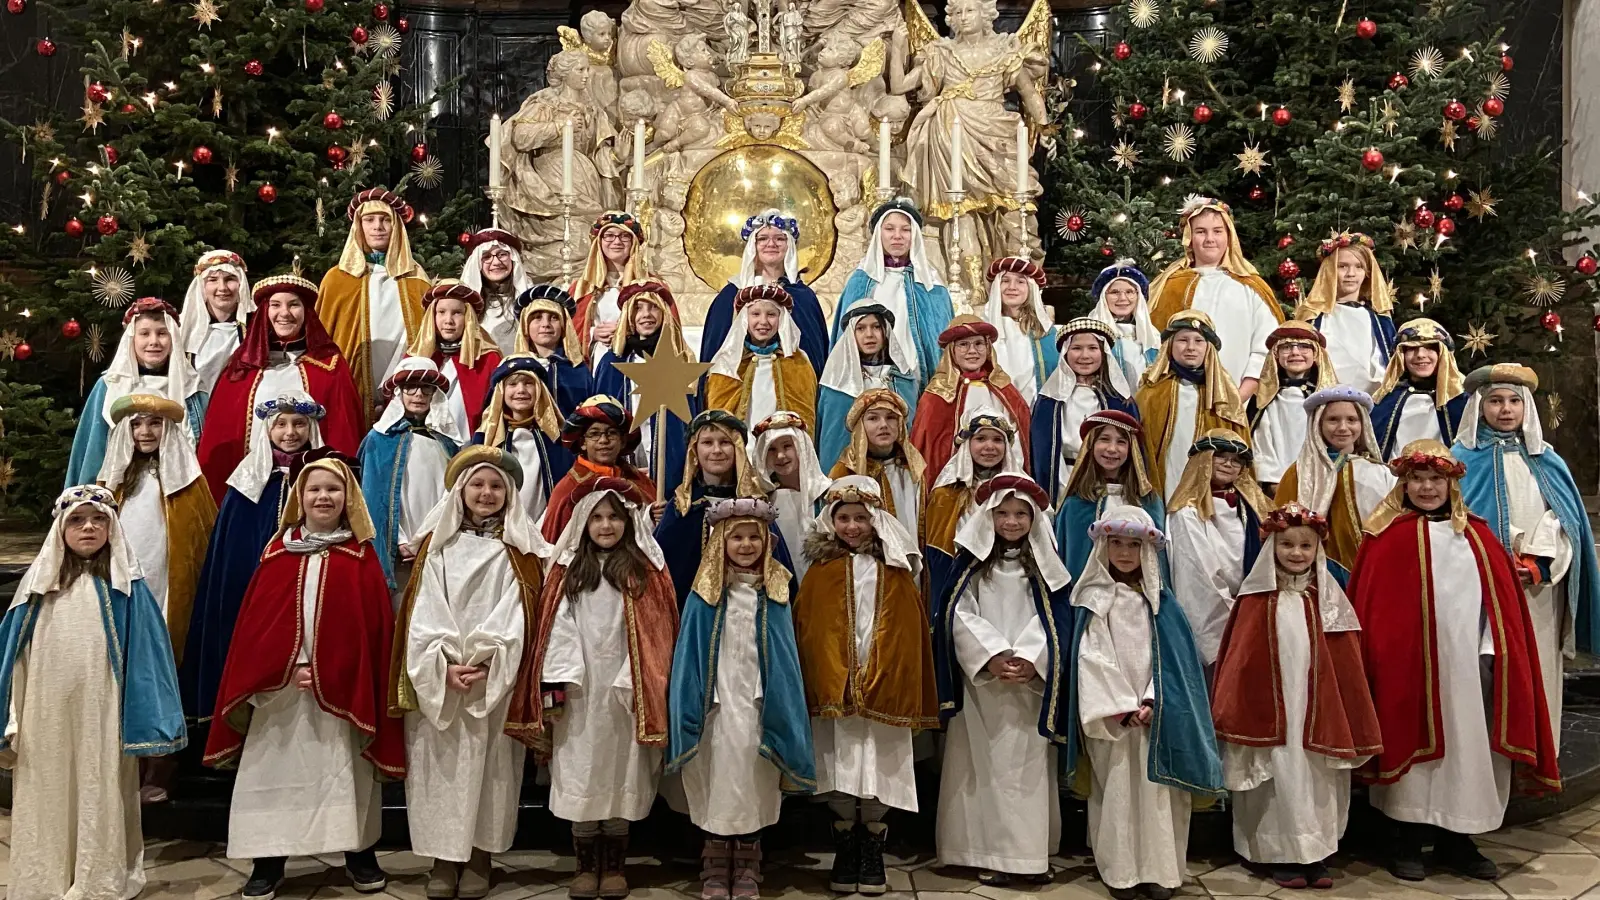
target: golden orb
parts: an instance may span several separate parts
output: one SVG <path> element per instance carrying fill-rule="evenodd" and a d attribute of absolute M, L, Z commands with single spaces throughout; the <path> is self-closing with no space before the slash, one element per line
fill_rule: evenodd
<path fill-rule="evenodd" d="M 693 272 L 710 287 L 718 289 L 739 273 L 746 241 L 740 235 L 747 218 L 769 208 L 776 208 L 799 222 L 798 260 L 803 282 L 818 278 L 832 262 L 837 236 L 835 224 L 836 207 L 824 172 L 795 151 L 772 145 L 756 144 L 729 150 L 714 158 L 699 170 L 690 186 L 683 214 L 685 221 L 692 224 L 685 234 L 685 247 Z"/>

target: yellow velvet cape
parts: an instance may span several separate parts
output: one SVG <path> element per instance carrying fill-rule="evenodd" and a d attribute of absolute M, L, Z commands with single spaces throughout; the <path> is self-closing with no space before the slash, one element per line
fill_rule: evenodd
<path fill-rule="evenodd" d="M 775 355 L 771 369 L 778 401 L 777 409 L 795 412 L 805 423 L 814 435 L 816 427 L 817 375 L 804 353 L 796 352 L 787 356 Z M 746 350 L 741 361 L 738 379 L 715 373 L 708 374 L 705 388 L 706 408 L 725 410 L 748 422 L 756 361 L 754 353 Z"/>
<path fill-rule="evenodd" d="M 1158 283 L 1152 285 L 1150 301 L 1150 316 L 1152 324 L 1159 330 L 1164 329 L 1172 316 L 1190 308 L 1199 278 L 1198 270 L 1188 266 L 1172 270 L 1158 279 Z M 1279 323 L 1285 322 L 1285 315 L 1270 286 L 1259 275 L 1252 273 L 1240 274 L 1230 269 L 1224 268 L 1231 278 L 1254 291 L 1261 299 Z"/>
<path fill-rule="evenodd" d="M 374 416 L 373 378 L 370 345 L 370 328 L 368 304 L 368 285 L 371 270 L 358 278 L 337 267 L 328 270 L 319 287 L 316 312 L 344 356 L 349 361 L 358 392 L 363 401 L 364 428 L 371 426 Z M 396 280 L 406 332 L 407 347 L 417 339 L 423 318 L 422 299 L 431 286 L 425 277 L 403 275 Z"/>
<path fill-rule="evenodd" d="M 1357 506 L 1353 470 L 1349 463 L 1340 469 L 1326 517 L 1329 523 L 1329 534 L 1323 545 L 1327 557 L 1349 571 L 1353 566 L 1363 538 L 1363 523 Z M 1277 486 L 1276 495 L 1279 504 L 1298 499 L 1298 478 L 1297 463 L 1293 463 L 1288 468 Z"/>
<path fill-rule="evenodd" d="M 1194 434 L 1176 435 L 1177 398 L 1180 379 L 1169 371 L 1152 381 L 1147 381 L 1135 394 L 1135 403 L 1140 412 L 1142 427 L 1141 441 L 1149 471 L 1148 475 L 1156 494 L 1166 496 L 1164 463 L 1167 448 L 1175 440 L 1187 447 L 1211 429 L 1226 429 L 1238 434 L 1245 443 L 1249 443 L 1250 429 L 1235 394 L 1232 398 L 1215 396 L 1206 383 L 1201 385 Z M 1208 347 L 1206 366 L 1219 366 L 1214 349 Z"/>
<path fill-rule="evenodd" d="M 163 498 L 167 537 L 167 572 L 168 576 L 167 625 L 175 660 L 181 664 L 199 578 L 218 510 L 205 477 L 201 475 L 188 485 Z M 123 490 L 129 485 L 126 480 L 116 492 L 118 505 L 124 501 Z"/>
<path fill-rule="evenodd" d="M 953 558 L 956 554 L 955 539 L 962 516 L 972 506 L 975 492 L 972 486 L 958 482 L 934 488 L 929 494 L 923 515 L 919 520 L 923 523 L 924 541 L 926 547 L 936 549 Z"/>

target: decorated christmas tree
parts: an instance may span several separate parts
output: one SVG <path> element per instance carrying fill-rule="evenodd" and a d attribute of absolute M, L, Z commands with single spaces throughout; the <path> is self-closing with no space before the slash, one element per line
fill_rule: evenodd
<path fill-rule="evenodd" d="M 36 99 L 23 117 L 0 121 L 0 139 L 30 167 L 34 188 L 29 210 L 0 233 L 0 259 L 9 264 L 0 291 L 0 469 L 8 511 L 44 511 L 60 485 L 76 407 L 115 349 L 123 308 L 135 297 L 158 296 L 180 307 L 197 257 L 210 248 L 232 249 L 247 261 L 252 279 L 296 269 L 315 281 L 336 259 L 347 234 L 346 207 L 354 192 L 368 186 L 399 187 L 419 213 L 410 227 L 415 255 L 431 275 L 454 274 L 462 264 L 456 234 L 473 224 L 474 196 L 443 197 L 440 161 L 428 151 L 428 105 L 401 106 L 399 52 L 410 24 L 387 4 L 353 0 L 197 0 L 191 3 L 138 0 L 82 0 L 60 3 L 7 0 L 6 29 L 32 29 L 31 56 L 13 66 L 38 66 L 37 81 L 78 80 L 62 71 L 82 69 L 81 108 L 63 110 Z"/>

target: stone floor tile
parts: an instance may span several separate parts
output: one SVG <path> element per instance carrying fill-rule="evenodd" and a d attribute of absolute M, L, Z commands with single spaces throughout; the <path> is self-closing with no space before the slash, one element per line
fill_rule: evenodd
<path fill-rule="evenodd" d="M 1582 845 L 1590 851 L 1600 852 L 1600 824 L 1571 835 L 1572 839 Z"/>
<path fill-rule="evenodd" d="M 575 857 L 569 854 L 558 854 L 545 850 L 518 850 L 496 855 L 496 861 L 512 869 L 542 871 L 567 877 L 575 872 Z"/>
<path fill-rule="evenodd" d="M 216 900 L 237 893 L 247 879 L 243 874 L 212 859 L 192 858 L 156 866 L 146 866 L 147 887 L 141 896 L 166 900 Z M 314 890 L 322 878 L 314 877 L 315 884 L 308 885 L 308 890 Z"/>
<path fill-rule="evenodd" d="M 1489 843 L 1519 848 L 1542 854 L 1556 853 L 1589 854 L 1593 851 L 1571 838 L 1556 833 L 1522 828 L 1509 828 L 1476 837 L 1480 843 Z"/>
<path fill-rule="evenodd" d="M 1271 894 L 1274 900 L 1308 900 L 1312 898 L 1334 900 L 1449 900 L 1445 895 L 1407 885 L 1386 877 L 1387 873 L 1380 873 L 1369 876 L 1359 876 L 1336 879 L 1333 889 L 1322 891 L 1309 891 L 1302 889 L 1280 889 Z"/>
<path fill-rule="evenodd" d="M 516 900 L 548 891 L 551 886 L 548 881 L 531 872 L 519 870 L 495 872 L 487 900 Z M 396 875 L 391 877 L 385 893 L 401 900 L 426 900 L 427 871 L 417 874 Z M 342 873 L 330 880 L 329 886 L 332 890 L 332 896 L 343 897 L 358 896 Z"/>
<path fill-rule="evenodd" d="M 986 898 L 990 900 L 1087 900 L 1091 898 L 1109 898 L 1108 894 L 1098 879 L 1082 878 L 1069 881 L 1059 879 L 1047 885 L 1006 888 L 999 888 L 980 885 L 973 889 L 972 896 Z M 919 900 L 928 894 L 919 892 Z"/>
<path fill-rule="evenodd" d="M 945 891 L 932 890 L 919 890 L 915 892 L 918 900 L 973 900 L 973 895 L 966 891 L 955 890 Z M 972 886 L 977 887 L 976 882 Z"/>
<path fill-rule="evenodd" d="M 1186 858 L 1186 874 L 1191 878 L 1197 878 L 1201 875 L 1211 872 L 1237 862 L 1237 857 L 1212 858 L 1211 859 L 1197 858 Z"/>
<path fill-rule="evenodd" d="M 1600 825 L 1600 808 L 1581 807 L 1539 822 L 1531 826 L 1532 830 L 1541 831 L 1570 836 L 1586 829 Z"/>
<path fill-rule="evenodd" d="M 188 841 L 146 841 L 144 855 L 147 869 L 173 862 L 194 859 L 219 859 L 226 850 L 223 845 L 212 842 Z"/>
<path fill-rule="evenodd" d="M 1505 900 L 1508 894 L 1495 883 L 1467 878 L 1445 872 L 1434 872 L 1421 882 L 1401 882 L 1386 871 L 1380 871 L 1366 877 L 1369 881 L 1390 886 L 1421 890 L 1457 900 Z M 1506 867 L 1503 871 L 1511 871 L 1513 867 Z"/>
<path fill-rule="evenodd" d="M 969 892 L 978 885 L 976 878 L 976 870 L 962 867 L 930 867 L 917 868 L 911 872 L 913 887 L 921 894 L 928 891 L 945 891 L 963 893 Z"/>
<path fill-rule="evenodd" d="M 1278 890 L 1278 886 L 1271 880 L 1246 870 L 1242 865 L 1232 864 L 1196 876 L 1199 882 L 1212 896 L 1267 896 Z"/>
<path fill-rule="evenodd" d="M 661 887 L 643 887 L 630 890 L 629 900 L 686 900 L 690 895 L 680 890 Z M 692 896 L 699 897 L 697 888 Z"/>
<path fill-rule="evenodd" d="M 1562 854 L 1545 854 L 1527 862 L 1510 874 L 1502 877 L 1496 884 L 1515 900 L 1564 900 L 1575 897 L 1600 884 L 1600 859 L 1592 855 Z"/>

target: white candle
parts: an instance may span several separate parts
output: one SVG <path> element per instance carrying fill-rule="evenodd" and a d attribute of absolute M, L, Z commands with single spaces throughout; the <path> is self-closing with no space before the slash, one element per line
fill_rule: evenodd
<path fill-rule="evenodd" d="M 949 191 L 963 191 L 963 181 L 964 167 L 962 149 L 962 127 L 959 115 L 954 117 L 951 129 L 951 149 Z"/>
<path fill-rule="evenodd" d="M 497 112 L 491 116 L 488 141 L 489 161 L 489 188 L 499 188 L 501 183 L 500 159 L 501 161 L 501 120 Z"/>
<path fill-rule="evenodd" d="M 643 190 L 645 185 L 645 140 L 646 128 L 644 120 L 640 118 L 635 121 L 633 136 L 633 165 L 632 184 L 635 189 Z"/>
<path fill-rule="evenodd" d="M 562 136 L 562 183 L 561 190 L 563 195 L 569 195 L 573 193 L 573 172 L 574 136 L 572 123 L 570 119 L 564 121 Z"/>
<path fill-rule="evenodd" d="M 1029 183 L 1029 140 L 1028 130 L 1025 120 L 1019 115 L 1016 128 L 1016 143 L 1015 176 L 1016 191 L 1019 195 L 1028 193 Z"/>
<path fill-rule="evenodd" d="M 890 153 L 891 135 L 890 123 L 886 120 L 879 122 L 878 171 L 878 187 L 884 189 L 892 188 L 891 157 Z"/>

